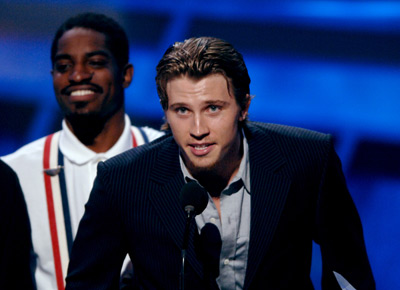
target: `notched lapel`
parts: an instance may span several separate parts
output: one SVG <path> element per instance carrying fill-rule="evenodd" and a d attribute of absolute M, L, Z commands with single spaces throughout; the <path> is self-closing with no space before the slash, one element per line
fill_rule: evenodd
<path fill-rule="evenodd" d="M 277 226 L 291 185 L 291 181 L 285 173 L 285 166 L 286 162 L 270 136 L 255 129 L 248 140 L 249 146 L 251 185 L 251 214 L 250 237 L 248 260 L 244 289 L 249 287 L 259 265 L 266 253 L 271 242 Z"/>
<path fill-rule="evenodd" d="M 179 151 L 175 143 L 165 146 L 158 154 L 155 168 L 152 174 L 151 178 L 157 185 L 155 191 L 149 194 L 150 201 L 156 209 L 156 211 L 165 227 L 178 248 L 181 249 L 183 240 L 183 235 L 185 224 L 185 215 L 180 203 L 180 191 L 184 184 L 183 176 L 180 167 L 178 155 Z M 186 263 L 190 263 L 200 277 L 203 277 L 202 265 L 196 257 L 194 245 L 194 235 L 196 228 L 194 223 L 193 223 L 189 240 L 189 246 L 186 255 Z"/>

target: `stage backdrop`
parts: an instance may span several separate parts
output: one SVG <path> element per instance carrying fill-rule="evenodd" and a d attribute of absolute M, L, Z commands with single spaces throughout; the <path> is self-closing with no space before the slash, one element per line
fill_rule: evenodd
<path fill-rule="evenodd" d="M 399 251 L 400 225 L 400 4 L 394 1 L 307 1 L 263 0 L 133 1 L 129 0 L 69 1 L 9 0 L 0 2 L 0 156 L 11 153 L 24 144 L 60 128 L 61 117 L 54 97 L 50 72 L 50 46 L 55 29 L 68 17 L 83 11 L 102 12 L 115 18 L 127 29 L 131 45 L 131 61 L 135 67 L 134 80 L 126 95 L 126 109 L 135 124 L 159 127 L 162 121 L 162 112 L 157 98 L 154 79 L 156 65 L 166 48 L 175 41 L 180 41 L 193 36 L 215 36 L 231 41 L 243 54 L 252 79 L 251 92 L 255 96 L 250 109 L 250 119 L 259 121 L 281 123 L 313 129 L 334 135 L 338 152 L 342 160 L 350 189 L 362 219 L 368 252 L 378 289 L 400 289 L 400 255 Z M 312 276 L 316 289 L 320 288 L 320 259 L 316 245 Z"/>

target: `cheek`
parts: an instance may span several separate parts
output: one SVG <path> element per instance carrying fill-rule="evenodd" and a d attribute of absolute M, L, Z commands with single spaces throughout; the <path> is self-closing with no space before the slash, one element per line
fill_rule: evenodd
<path fill-rule="evenodd" d="M 65 80 L 64 80 L 65 78 L 61 76 L 56 76 L 54 77 L 53 78 L 53 84 L 54 90 L 58 92 L 60 91 L 67 85 Z"/>
<path fill-rule="evenodd" d="M 238 116 L 234 116 L 228 115 L 226 116 L 222 116 L 221 118 L 213 119 L 211 123 L 212 129 L 213 127 L 215 132 L 216 131 L 221 135 L 226 135 L 231 133 L 232 132 L 236 132 L 238 127 L 237 128 L 238 120 Z"/>
<path fill-rule="evenodd" d="M 188 123 L 183 120 L 169 116 L 166 113 L 166 119 L 169 125 L 175 139 L 177 143 L 181 143 L 184 139 L 187 134 L 189 134 L 188 131 L 187 124 Z"/>
<path fill-rule="evenodd" d="M 186 131 L 186 129 L 185 122 L 179 122 L 179 120 L 172 120 L 172 122 L 169 122 L 170 127 L 174 135 L 175 136 L 179 137 L 184 135 Z"/>
<path fill-rule="evenodd" d="M 98 75 L 97 81 L 100 82 L 108 83 L 110 87 L 111 86 L 118 86 L 122 87 L 123 83 L 123 79 L 119 76 L 116 75 L 109 71 L 105 72 L 104 72 Z"/>

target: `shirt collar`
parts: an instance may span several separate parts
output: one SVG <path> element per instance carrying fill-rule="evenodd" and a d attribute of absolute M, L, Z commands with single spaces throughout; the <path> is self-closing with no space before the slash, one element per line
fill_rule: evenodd
<path fill-rule="evenodd" d="M 97 153 L 91 150 L 84 145 L 79 140 L 72 132 L 68 127 L 64 118 L 62 125 L 62 130 L 60 136 L 59 147 L 64 156 L 70 160 L 73 163 L 80 165 L 84 164 L 92 160 L 101 158 L 101 159 L 105 160 L 110 158 L 131 148 L 132 148 L 132 140 L 131 123 L 129 118 L 125 113 L 125 124 L 124 129 L 120 137 L 117 141 L 107 152 Z"/>
<path fill-rule="evenodd" d="M 243 147 L 243 155 L 242 159 L 240 163 L 239 169 L 236 175 L 226 187 L 224 190 L 229 189 L 230 185 L 240 180 L 242 180 L 244 186 L 246 191 L 250 194 L 250 187 L 249 164 L 249 154 L 248 143 L 244 133 L 242 129 Z M 179 158 L 181 170 L 183 174 L 185 182 L 189 180 L 193 180 L 197 181 L 189 172 L 180 154 L 179 153 Z"/>

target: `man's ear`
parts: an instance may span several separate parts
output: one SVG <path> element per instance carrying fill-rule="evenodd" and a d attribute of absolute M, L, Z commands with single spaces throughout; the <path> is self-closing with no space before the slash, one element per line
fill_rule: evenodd
<path fill-rule="evenodd" d="M 132 64 L 129 63 L 125 65 L 123 69 L 123 88 L 125 88 L 129 87 L 129 86 L 132 81 L 134 72 L 134 68 Z"/>
<path fill-rule="evenodd" d="M 251 102 L 251 97 L 248 93 L 246 96 L 246 103 L 245 108 L 241 111 L 239 119 L 239 121 L 244 121 L 246 118 L 248 114 L 249 107 Z"/>

